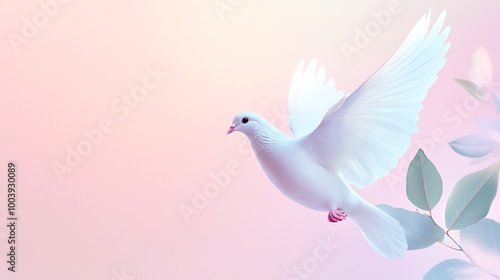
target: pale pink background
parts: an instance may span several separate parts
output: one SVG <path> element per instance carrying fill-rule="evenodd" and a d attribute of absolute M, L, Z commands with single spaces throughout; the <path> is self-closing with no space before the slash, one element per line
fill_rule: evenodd
<path fill-rule="evenodd" d="M 439 223 L 444 224 L 445 201 L 454 185 L 463 175 L 487 165 L 471 165 L 470 160 L 453 153 L 447 142 L 476 130 L 472 115 L 461 119 L 464 123 L 455 128 L 442 115 L 470 97 L 452 78 L 467 78 L 470 57 L 476 48 L 483 46 L 490 52 L 495 70 L 500 68 L 498 29 L 500 5 L 499 1 L 399 1 L 402 9 L 370 44 L 348 62 L 340 50 L 341 42 L 352 43 L 356 27 L 363 28 L 372 17 L 370 12 L 385 9 L 389 1 L 249 1 L 229 1 L 237 5 L 220 20 L 211 0 L 189 1 L 132 0 L 128 1 L 70 1 L 16 53 L 8 39 L 8 32 L 21 33 L 23 17 L 31 18 L 40 8 L 38 1 L 3 0 L 0 4 L 0 135 L 0 219 L 0 279 L 117 279 L 122 270 L 136 279 L 281 279 L 285 271 L 312 255 L 318 238 L 333 237 L 339 245 L 335 252 L 310 275 L 311 279 L 369 279 L 377 275 L 382 279 L 418 279 L 434 265 L 447 258 L 464 258 L 461 254 L 439 245 L 424 250 L 408 252 L 404 259 L 395 261 L 385 260 L 372 251 L 352 221 L 332 225 L 326 221 L 326 214 L 303 208 L 280 194 L 267 179 L 255 160 L 248 160 L 249 154 L 238 153 L 238 146 L 247 141 L 242 134 L 226 135 L 226 130 L 236 112 L 250 109 L 270 118 L 285 105 L 292 73 L 299 60 L 317 58 L 341 88 L 351 92 L 393 54 L 415 22 L 432 7 L 434 20 L 440 11 L 447 8 L 446 24 L 452 26 L 447 63 L 425 101 L 415 141 L 427 140 L 433 129 L 444 129 L 448 141 L 424 148 L 442 174 L 445 185 L 443 199 L 434 212 Z M 5 263 L 6 165 L 11 159 L 18 164 L 19 227 L 18 232 L 18 273 L 7 272 Z M 52 169 L 53 161 L 64 162 L 67 146 L 74 147 L 84 138 L 81 131 L 94 129 L 103 118 L 111 119 L 116 128 L 71 172 L 64 174 L 61 183 Z M 179 204 L 190 205 L 195 192 L 212 181 L 209 172 L 220 172 L 234 159 L 242 171 L 187 224 L 179 213 Z M 148 66 L 156 66 L 171 75 L 122 121 L 110 108 L 112 101 L 140 84 Z M 387 179 L 381 179 L 375 186 L 359 191 L 368 201 L 415 209 L 406 199 L 403 181 L 391 187 Z M 497 197 L 488 216 L 500 222 L 500 201 Z M 492 106 L 483 103 L 473 115 L 496 114 Z M 419 146 L 415 143 L 405 159 L 411 158 Z M 493 79 L 500 80 L 496 71 Z"/>

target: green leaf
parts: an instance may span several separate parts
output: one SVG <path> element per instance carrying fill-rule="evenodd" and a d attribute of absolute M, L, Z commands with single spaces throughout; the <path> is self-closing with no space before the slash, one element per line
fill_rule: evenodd
<path fill-rule="evenodd" d="M 435 266 L 428 272 L 424 276 L 423 280 L 454 280 L 487 279 L 495 279 L 494 277 L 488 274 L 473 264 L 463 260 L 455 259 L 449 259 L 440 263 Z"/>
<path fill-rule="evenodd" d="M 455 79 L 455 81 L 459 84 L 473 96 L 478 100 L 486 102 L 486 95 L 477 85 L 470 81 L 462 79 Z"/>
<path fill-rule="evenodd" d="M 474 261 L 477 264 L 486 270 L 493 272 L 500 272 L 500 223 L 490 219 L 482 219 L 473 225 L 462 229 L 460 233 L 460 241 L 463 248 Z"/>
<path fill-rule="evenodd" d="M 448 229 L 460 229 L 472 225 L 486 216 L 489 211 L 492 202 L 496 194 L 498 185 L 498 175 L 499 165 L 495 164 L 487 168 L 468 175 L 462 178 L 455 186 L 447 202 L 445 214 L 446 225 Z"/>
<path fill-rule="evenodd" d="M 416 212 L 409 211 L 401 208 L 394 208 L 388 205 L 380 204 L 377 207 L 387 213 L 392 217 L 399 221 L 401 226 L 405 231 L 408 246 L 408 250 L 413 250 L 427 248 L 437 242 L 443 241 L 445 234 L 443 230 L 433 222 L 429 216 Z"/>
<path fill-rule="evenodd" d="M 429 211 L 437 205 L 442 195 L 443 190 L 441 177 L 435 166 L 426 156 L 422 149 L 419 150 L 410 164 L 408 170 L 406 178 L 406 193 L 409 200 L 417 207 L 423 210 Z"/>

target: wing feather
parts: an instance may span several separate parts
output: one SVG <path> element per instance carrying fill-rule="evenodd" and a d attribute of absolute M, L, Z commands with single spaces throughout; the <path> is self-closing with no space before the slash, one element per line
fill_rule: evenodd
<path fill-rule="evenodd" d="M 343 98 L 345 97 L 345 93 L 341 90 L 336 90 L 335 82 L 331 79 L 325 83 L 325 70 L 322 65 L 317 72 L 317 62 L 315 58 L 308 65 L 304 71 L 304 61 L 300 62 L 295 71 L 290 88 L 288 102 L 288 106 L 290 129 L 294 134 L 295 137 L 300 137 L 308 134 L 317 128 L 323 118 L 330 108 L 334 106 Z"/>
<path fill-rule="evenodd" d="M 429 32 L 430 12 L 419 20 L 397 51 L 387 62 L 346 99 L 340 108 L 330 109 L 315 130 L 303 137 L 302 142 L 304 146 L 318 162 L 333 172 L 340 173 L 348 183 L 361 187 L 372 184 L 381 177 L 387 175 L 392 168 L 396 167 L 399 159 L 410 146 L 410 135 L 417 131 L 418 114 L 422 107 L 421 103 L 426 96 L 429 89 L 437 79 L 437 74 L 446 63 L 444 56 L 449 48 L 449 43 L 445 43 L 449 33 L 449 27 L 442 29 L 446 13 L 443 11 Z"/>

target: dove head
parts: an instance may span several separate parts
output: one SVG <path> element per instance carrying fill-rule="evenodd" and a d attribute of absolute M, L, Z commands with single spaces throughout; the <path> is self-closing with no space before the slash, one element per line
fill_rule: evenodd
<path fill-rule="evenodd" d="M 263 130 L 272 127 L 264 118 L 259 115 L 255 113 L 249 112 L 242 112 L 237 114 L 234 118 L 232 123 L 227 133 L 228 134 L 233 133 L 231 132 L 238 131 L 244 133 L 247 137 L 254 136 Z"/>

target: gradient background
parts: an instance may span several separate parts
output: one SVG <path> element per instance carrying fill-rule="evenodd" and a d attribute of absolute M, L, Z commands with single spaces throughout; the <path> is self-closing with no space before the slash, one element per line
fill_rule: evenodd
<path fill-rule="evenodd" d="M 445 200 L 459 178 L 490 163 L 473 165 L 470 160 L 454 153 L 446 142 L 475 131 L 474 116 L 497 115 L 493 106 L 483 103 L 454 126 L 445 116 L 458 116 L 452 109 L 472 99 L 452 78 L 467 78 L 471 54 L 482 45 L 490 52 L 494 68 L 500 65 L 500 41 L 498 34 L 500 1 L 399 1 L 402 8 L 368 45 L 348 61 L 339 48 L 343 42 L 352 44 L 356 27 L 363 28 L 375 12 L 385 9 L 390 1 L 293 1 L 233 0 L 234 7 L 220 18 L 214 8 L 212 0 L 184 1 L 133 0 L 89 1 L 70 0 L 16 52 L 7 38 L 10 31 L 20 35 L 24 17 L 30 18 L 41 9 L 38 1 L 3 0 L 0 4 L 0 118 L 0 178 L 6 178 L 7 162 L 13 160 L 18 164 L 18 273 L 10 273 L 4 260 L 6 252 L 6 179 L 0 189 L 0 279 L 133 279 L 233 279 L 281 279 L 285 271 L 311 256 L 319 238 L 333 238 L 338 244 L 337 250 L 310 275 L 310 279 L 418 279 L 434 265 L 448 258 L 465 258 L 461 254 L 438 244 L 424 250 L 408 252 L 403 260 L 389 261 L 373 252 L 351 220 L 336 225 L 326 222 L 326 214 L 304 208 L 280 194 L 265 176 L 255 159 L 237 148 L 248 140 L 241 134 L 226 135 L 226 130 L 237 112 L 250 109 L 270 119 L 285 106 L 291 77 L 298 61 L 316 57 L 343 90 L 352 91 L 391 56 L 420 17 L 433 8 L 432 23 L 443 9 L 447 9 L 446 24 L 452 27 L 447 63 L 425 101 L 413 146 L 390 176 L 359 192 L 370 202 L 414 209 L 405 196 L 404 181 L 389 183 L 405 172 L 404 161 L 412 158 L 421 145 L 444 177 L 444 197 L 434 211 L 438 223 L 444 225 Z M 116 128 L 77 166 L 59 181 L 52 167 L 53 162 L 64 163 L 67 145 L 73 148 L 85 138 L 81 131 L 95 129 L 103 118 L 110 118 Z M 129 92 L 147 75 L 146 67 L 156 65 L 171 75 L 122 121 L 110 108 L 112 101 Z M 208 174 L 225 170 L 228 162 L 238 163 L 240 172 L 196 215 L 186 222 L 178 211 L 181 204 L 191 205 L 195 192 L 214 180 Z M 442 129 L 447 137 L 445 142 L 429 144 L 433 129 Z M 500 221 L 500 199 L 495 199 L 488 217 Z"/>

